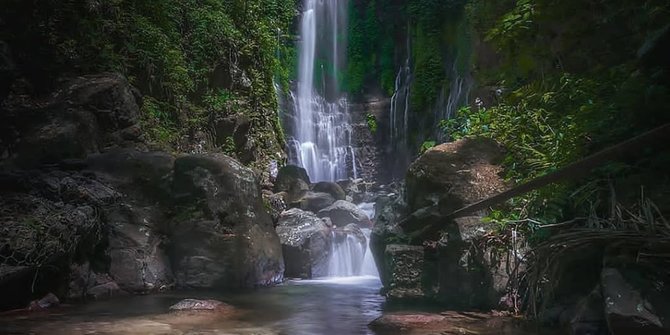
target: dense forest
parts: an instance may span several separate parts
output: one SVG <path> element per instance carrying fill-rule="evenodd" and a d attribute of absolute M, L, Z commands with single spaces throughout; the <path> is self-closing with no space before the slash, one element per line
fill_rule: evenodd
<path fill-rule="evenodd" d="M 670 4 L 663 0 L 561 0 L 108 0 L 3 0 L 0 17 L 0 292 L 6 299 L 0 302 L 0 332 L 43 334 L 59 322 L 33 313 L 72 303 L 135 298 L 141 311 L 130 321 L 121 312 L 114 327 L 96 316 L 86 325 L 63 315 L 63 335 L 82 327 L 94 333 L 163 333 L 225 329 L 240 335 L 257 326 L 263 334 L 388 334 L 462 330 L 493 335 L 490 319 L 510 327 L 510 335 L 543 333 L 552 327 L 571 334 L 664 334 L 670 330 L 670 224 L 670 184 L 668 138 L 670 87 Z M 513 195 L 474 212 L 456 215 L 460 209 L 510 191 Z M 174 311 L 216 311 L 195 320 Z M 290 319 L 298 306 L 317 313 Z M 609 148 L 615 152 L 602 161 L 591 156 Z M 332 278 L 357 278 L 355 284 L 333 284 Z M 309 295 L 326 300 L 319 313 Z M 560 177 L 533 185 L 533 181 L 565 171 Z M 61 315 L 93 312 L 65 309 Z M 519 328 L 514 315 L 523 316 L 524 326 Z M 314 279 L 317 285 L 301 283 L 298 279 Z M 480 314 L 454 315 L 475 309 Z M 533 187 L 513 193 L 528 182 Z M 579 161 L 580 171 L 568 170 Z M 160 332 L 154 323 L 171 329 Z"/>

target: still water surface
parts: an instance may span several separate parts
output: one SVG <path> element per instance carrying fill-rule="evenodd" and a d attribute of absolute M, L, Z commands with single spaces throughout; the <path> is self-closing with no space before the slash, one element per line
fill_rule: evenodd
<path fill-rule="evenodd" d="M 371 276 L 361 277 L 344 277 L 314 280 L 290 281 L 280 286 L 250 291 L 230 292 L 172 292 L 163 294 L 126 297 L 51 310 L 46 314 L 35 314 L 7 316 L 0 317 L 0 334 L 73 335 L 83 334 L 128 335 L 307 335 L 378 335 L 399 334 L 395 330 L 388 333 L 378 334 L 367 328 L 370 322 L 389 310 L 379 292 L 381 285 L 378 278 Z M 421 335 L 475 334 L 486 335 L 500 334 L 516 335 L 555 334 L 547 330 L 542 331 L 523 329 L 509 318 L 488 317 L 484 314 L 447 312 L 442 315 L 449 315 L 449 321 L 436 329 L 420 329 L 414 332 L 402 334 Z M 184 298 L 217 299 L 232 305 L 240 312 L 233 316 L 217 313 L 168 313 L 169 307 Z"/>

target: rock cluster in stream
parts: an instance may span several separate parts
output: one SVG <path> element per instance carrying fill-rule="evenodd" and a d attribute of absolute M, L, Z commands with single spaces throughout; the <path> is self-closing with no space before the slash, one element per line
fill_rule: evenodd
<path fill-rule="evenodd" d="M 351 201 L 355 198 L 361 200 L 365 198 L 361 193 L 367 192 L 362 180 L 345 180 L 338 182 L 323 182 L 311 183 L 306 171 L 300 167 L 288 165 L 280 169 L 274 184 L 274 193 L 266 193 L 266 199 L 271 200 L 279 197 L 283 200 L 274 202 L 280 206 L 270 210 L 276 213 L 276 230 L 281 241 L 286 269 L 285 276 L 293 278 L 315 278 L 329 275 L 329 264 L 334 244 L 342 243 L 345 236 L 353 236 L 360 245 L 362 250 L 366 250 L 367 240 L 360 228 L 371 228 L 371 222 L 367 215 Z"/>
<path fill-rule="evenodd" d="M 281 245 L 261 195 L 261 188 L 255 173 L 235 160 L 222 154 L 177 155 L 149 149 L 142 139 L 138 124 L 140 97 L 122 76 L 115 74 L 101 74 L 67 80 L 54 92 L 43 97 L 13 95 L 2 104 L 3 137 L 2 142 L 3 159 L 0 163 L 0 219 L 3 231 L 0 235 L 0 291 L 3 297 L 0 308 L 24 307 L 27 301 L 50 292 L 69 300 L 92 298 L 96 299 L 123 293 L 144 293 L 176 287 L 201 288 L 227 287 L 232 288 L 272 285 L 283 280 L 284 266 Z"/>

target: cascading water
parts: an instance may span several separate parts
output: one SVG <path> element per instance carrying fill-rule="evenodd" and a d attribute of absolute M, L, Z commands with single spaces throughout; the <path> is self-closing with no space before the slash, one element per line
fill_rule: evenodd
<path fill-rule="evenodd" d="M 343 49 L 340 42 L 345 31 L 347 0 L 305 0 L 300 28 L 301 40 L 299 47 L 299 62 L 297 90 L 291 93 L 295 118 L 292 137 L 289 141 L 289 152 L 292 163 L 305 167 L 312 181 L 333 181 L 350 177 L 357 177 L 356 161 L 351 139 L 352 128 L 350 122 L 347 99 L 339 93 L 338 74 L 343 57 L 339 56 Z M 320 78 L 320 87 L 315 86 L 315 78 L 318 74 Z M 323 66 L 329 63 L 333 66 Z"/>
<path fill-rule="evenodd" d="M 370 229 L 364 228 L 361 231 L 364 238 L 364 244 L 359 237 L 354 233 L 344 231 L 338 233 L 343 235 L 339 239 L 336 232 L 333 233 L 334 240 L 332 254 L 329 266 L 329 276 L 334 277 L 367 276 L 371 276 L 378 277 L 378 272 L 370 248 Z M 358 207 L 365 212 L 370 219 L 374 218 L 374 207 L 372 203 L 362 203 Z"/>
<path fill-rule="evenodd" d="M 459 74 L 456 61 L 454 62 L 452 72 L 452 80 L 449 89 L 449 95 L 445 94 L 445 90 L 443 89 L 436 103 L 435 110 L 435 120 L 437 120 L 435 134 L 437 141 L 442 142 L 446 141 L 448 136 L 440 126 L 439 123 L 440 120 L 447 120 L 454 116 L 457 110 L 462 106 L 466 105 L 472 83 L 472 81 L 469 76 L 463 76 Z"/>

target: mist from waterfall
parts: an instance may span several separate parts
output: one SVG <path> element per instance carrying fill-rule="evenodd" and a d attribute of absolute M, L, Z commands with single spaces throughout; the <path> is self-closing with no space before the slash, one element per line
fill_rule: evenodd
<path fill-rule="evenodd" d="M 347 98 L 339 91 L 340 70 L 344 63 L 345 44 L 341 41 L 346 41 L 346 22 L 347 0 L 305 0 L 300 26 L 299 63 L 297 89 L 290 95 L 295 113 L 293 133 L 289 141 L 289 150 L 291 163 L 304 167 L 307 171 L 312 181 L 333 181 L 352 177 L 357 178 L 355 151 L 352 146 L 352 132 Z"/>

